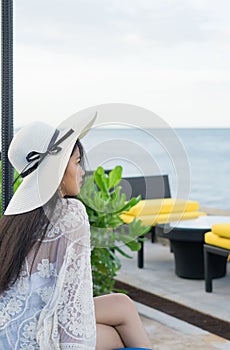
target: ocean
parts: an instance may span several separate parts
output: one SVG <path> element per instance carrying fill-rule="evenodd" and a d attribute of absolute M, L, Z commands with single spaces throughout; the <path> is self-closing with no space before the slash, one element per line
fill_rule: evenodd
<path fill-rule="evenodd" d="M 107 169 L 111 169 L 117 165 L 123 166 L 123 176 L 142 176 L 162 174 L 168 174 L 169 178 L 171 193 L 173 197 L 189 199 L 198 201 L 201 206 L 220 209 L 230 210 L 230 182 L 229 178 L 230 170 L 230 161 L 228 157 L 230 153 L 230 129 L 217 128 L 213 129 L 209 128 L 171 129 L 143 129 L 115 128 L 108 129 L 104 128 L 94 128 L 83 140 L 83 144 L 87 154 L 87 168 L 91 170 L 96 169 L 100 165 Z"/>

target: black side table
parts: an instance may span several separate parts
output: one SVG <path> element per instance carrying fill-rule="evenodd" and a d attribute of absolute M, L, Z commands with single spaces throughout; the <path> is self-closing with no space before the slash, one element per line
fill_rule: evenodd
<path fill-rule="evenodd" d="M 156 226 L 155 231 L 156 235 L 170 239 L 171 248 L 174 254 L 175 260 L 175 272 L 177 276 L 190 279 L 204 279 L 204 255 L 203 251 L 204 237 L 205 233 L 211 230 L 212 225 L 218 223 L 230 222 L 230 217 L 222 216 L 202 216 L 193 220 L 187 220 L 179 222 L 167 224 L 161 224 Z M 227 258 L 223 256 L 213 255 L 210 257 L 211 261 L 211 273 L 213 278 L 223 277 L 226 273 L 226 266 Z"/>

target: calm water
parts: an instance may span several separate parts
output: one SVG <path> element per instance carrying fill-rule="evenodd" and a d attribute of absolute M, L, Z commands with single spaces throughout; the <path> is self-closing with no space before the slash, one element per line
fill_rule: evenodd
<path fill-rule="evenodd" d="M 174 130 L 164 129 L 148 129 L 144 130 L 136 129 L 94 129 L 82 140 L 88 155 L 88 168 L 93 169 L 100 165 L 110 169 L 119 164 L 123 166 L 123 175 L 128 176 L 162 174 L 168 174 L 169 178 L 172 195 L 182 198 L 187 198 L 199 201 L 200 205 L 216 208 L 230 210 L 230 181 L 229 177 L 230 171 L 230 129 L 178 129 Z"/>

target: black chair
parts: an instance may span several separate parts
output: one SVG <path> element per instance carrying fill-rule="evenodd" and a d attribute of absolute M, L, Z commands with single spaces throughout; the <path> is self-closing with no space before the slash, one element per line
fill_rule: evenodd
<path fill-rule="evenodd" d="M 154 199 L 167 198 L 171 198 L 171 194 L 170 189 L 168 175 L 154 175 L 152 176 L 147 176 L 127 177 L 123 177 L 120 184 L 121 184 L 122 188 L 121 192 L 126 193 L 127 199 L 141 195 L 143 199 Z"/>
<path fill-rule="evenodd" d="M 212 279 L 216 277 L 221 277 L 226 275 L 226 264 L 227 258 L 230 254 L 230 250 L 229 249 L 225 249 L 217 246 L 213 246 L 208 244 L 204 244 L 203 246 L 204 250 L 204 265 L 205 287 L 205 291 L 208 292 L 212 292 Z M 222 264 L 220 264 L 220 259 L 222 259 Z M 219 259 L 219 261 L 217 261 L 217 256 Z M 221 267 L 221 271 L 219 267 L 219 265 Z"/>

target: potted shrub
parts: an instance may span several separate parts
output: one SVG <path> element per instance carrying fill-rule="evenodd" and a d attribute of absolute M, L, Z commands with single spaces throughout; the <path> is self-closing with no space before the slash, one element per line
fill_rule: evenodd
<path fill-rule="evenodd" d="M 140 248 L 140 244 L 137 240 L 137 236 L 142 236 L 150 230 L 150 226 L 143 226 L 141 222 L 135 220 L 128 225 L 124 224 L 120 216 L 122 212 L 128 210 L 139 202 L 141 197 L 132 198 L 127 201 L 126 196 L 121 190 L 120 182 L 122 178 L 122 166 L 117 166 L 107 175 L 102 167 L 98 167 L 92 176 L 86 177 L 80 193 L 78 197 L 84 204 L 88 213 L 91 230 L 92 252 L 91 256 L 94 290 L 94 295 L 96 296 L 109 293 L 115 290 L 114 287 L 115 280 L 114 279 L 121 266 L 119 257 L 119 253 L 128 258 L 131 258 L 125 250 L 138 251 Z"/>

